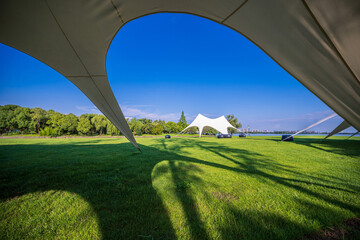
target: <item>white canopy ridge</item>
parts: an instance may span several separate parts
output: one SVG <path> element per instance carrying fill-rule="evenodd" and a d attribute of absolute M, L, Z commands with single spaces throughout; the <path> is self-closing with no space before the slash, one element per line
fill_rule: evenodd
<path fill-rule="evenodd" d="M 188 129 L 192 127 L 198 127 L 199 131 L 199 137 L 201 137 L 203 131 L 208 129 L 206 128 L 213 128 L 223 134 L 228 134 L 228 128 L 231 128 L 238 129 L 236 128 L 230 124 L 224 116 L 218 117 L 220 118 L 211 119 L 206 117 L 201 114 L 198 114 L 194 121 L 192 123 L 179 133 L 180 134 Z"/>

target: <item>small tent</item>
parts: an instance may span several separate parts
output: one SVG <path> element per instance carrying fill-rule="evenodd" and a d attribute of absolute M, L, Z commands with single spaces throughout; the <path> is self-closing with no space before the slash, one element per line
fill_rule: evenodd
<path fill-rule="evenodd" d="M 206 117 L 201 114 L 198 114 L 194 121 L 187 127 L 179 133 L 179 134 L 183 132 L 192 127 L 198 127 L 199 129 L 199 137 L 201 137 L 203 131 L 207 131 L 208 129 L 213 128 L 223 134 L 228 134 L 228 127 L 236 129 L 235 127 L 230 124 L 224 116 L 218 117 L 220 118 L 211 119 Z"/>

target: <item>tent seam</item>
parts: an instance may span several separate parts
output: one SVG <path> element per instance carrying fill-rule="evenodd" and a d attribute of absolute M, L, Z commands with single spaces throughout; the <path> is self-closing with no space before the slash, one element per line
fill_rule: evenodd
<path fill-rule="evenodd" d="M 119 18 L 122 23 L 124 24 L 124 22 L 119 12 L 117 7 L 116 6 L 113 2 L 113 0 L 110 0 L 111 3 L 116 11 Z"/>
<path fill-rule="evenodd" d="M 309 6 L 306 2 L 307 1 L 303 0 L 302 1 L 305 7 L 313 19 L 320 29 L 323 34 L 324 34 L 326 38 L 334 49 L 338 56 L 344 64 L 347 69 L 348 69 L 351 74 L 357 81 L 360 85 L 360 80 L 359 80 L 351 69 L 349 65 L 348 65 L 346 61 L 343 57 L 340 52 L 335 45 L 324 29 L 320 23 L 317 19 L 313 12 L 311 10 Z"/>
<path fill-rule="evenodd" d="M 67 78 L 71 78 L 86 77 L 90 77 L 88 76 L 84 75 L 86 76 L 64 76 Z M 106 75 L 91 75 L 89 76 L 96 77 L 106 77 Z"/>
<path fill-rule="evenodd" d="M 232 16 L 241 8 L 245 5 L 246 2 L 247 4 L 248 0 L 246 0 L 242 3 L 241 3 L 239 7 L 238 7 L 231 13 L 220 22 L 221 24 L 228 20 L 231 16 Z"/>

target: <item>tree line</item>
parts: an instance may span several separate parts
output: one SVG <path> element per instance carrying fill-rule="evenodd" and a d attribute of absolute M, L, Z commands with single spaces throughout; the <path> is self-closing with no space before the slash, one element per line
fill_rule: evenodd
<path fill-rule="evenodd" d="M 46 111 L 46 110 L 39 108 L 28 108 L 15 105 L 6 105 L 4 106 L 0 106 L 0 135 L 11 133 L 19 133 L 23 134 L 27 133 L 36 133 L 42 136 L 52 136 L 54 137 L 64 135 L 101 135 L 105 134 L 110 135 L 121 135 L 121 133 L 104 115 L 96 114 L 82 114 L 81 116 L 77 116 L 71 113 L 69 114 L 64 114 L 51 110 Z M 178 122 L 159 120 L 152 121 L 154 120 L 143 118 L 139 119 L 135 118 L 127 119 L 128 124 L 134 135 L 144 135 L 142 134 L 159 135 L 165 133 L 178 133 L 186 127 L 188 126 L 185 116 L 184 111 L 182 111 L 181 116 Z M 241 125 L 233 115 L 228 115 L 227 118 L 237 128 L 241 127 Z M 207 132 L 215 134 L 217 133 L 213 128 Z M 195 133 L 198 129 L 189 129 L 189 132 Z"/>

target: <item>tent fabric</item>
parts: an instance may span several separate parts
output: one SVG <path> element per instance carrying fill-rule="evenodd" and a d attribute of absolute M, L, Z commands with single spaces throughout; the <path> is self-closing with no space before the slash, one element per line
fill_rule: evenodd
<path fill-rule="evenodd" d="M 326 139 L 346 129 L 352 126 L 345 120 L 341 123 L 341 124 L 337 126 L 334 130 L 327 135 L 324 139 Z"/>
<path fill-rule="evenodd" d="M 61 1 L 51 0 L 3 0 L 0 4 L 0 42 L 32 56 L 51 67 L 75 84 L 122 133 L 137 147 L 135 140 L 119 107 L 108 82 L 106 70 L 106 55 L 112 40 L 123 25 L 132 20 L 150 14 L 165 12 L 186 13 L 203 17 L 224 25 L 243 35 L 259 47 L 282 67 L 356 129 L 360 130 L 360 43 L 360 1 L 346 0 L 301 0 L 132 0 L 65 0 Z"/>
<path fill-rule="evenodd" d="M 230 124 L 224 116 L 215 119 L 211 119 L 206 117 L 199 113 L 192 123 L 179 133 L 179 134 L 183 132 L 192 127 L 198 127 L 199 131 L 199 137 L 201 137 L 202 133 L 210 129 L 211 128 L 213 128 L 223 134 L 228 134 L 228 128 L 232 128 L 236 129 L 235 127 Z"/>
<path fill-rule="evenodd" d="M 359 133 L 359 131 L 356 132 L 349 137 L 348 139 L 349 139 Z"/>

